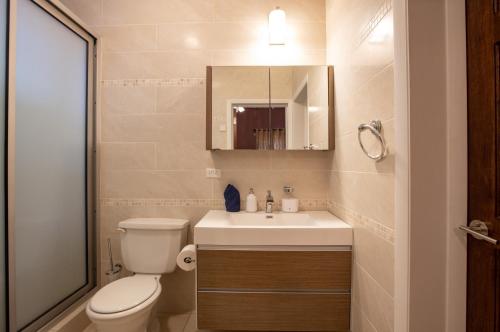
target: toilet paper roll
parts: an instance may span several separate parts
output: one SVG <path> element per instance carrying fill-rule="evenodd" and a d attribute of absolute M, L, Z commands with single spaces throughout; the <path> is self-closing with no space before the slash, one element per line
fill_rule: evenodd
<path fill-rule="evenodd" d="M 190 244 L 185 246 L 178 255 L 177 258 L 177 265 L 183 270 L 187 271 L 191 271 L 195 269 L 196 265 L 196 247 L 194 244 Z"/>

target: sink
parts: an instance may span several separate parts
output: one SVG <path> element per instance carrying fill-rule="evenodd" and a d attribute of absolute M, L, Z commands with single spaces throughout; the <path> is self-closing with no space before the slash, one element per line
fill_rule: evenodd
<path fill-rule="evenodd" d="M 230 213 L 228 220 L 232 227 L 245 227 L 249 226 L 256 227 L 265 227 L 287 226 L 291 227 L 298 226 L 310 226 L 314 225 L 314 219 L 310 217 L 310 215 L 306 213 L 273 213 L 269 214 L 265 213 Z"/>
<path fill-rule="evenodd" d="M 311 211 L 295 213 L 269 213 L 260 212 L 252 213 L 242 212 L 232 213 L 221 210 L 212 210 L 207 213 L 194 228 L 194 243 L 198 245 L 210 245 L 261 246 L 265 245 L 294 246 L 298 245 L 309 246 L 352 246 L 352 227 L 327 211 Z"/>

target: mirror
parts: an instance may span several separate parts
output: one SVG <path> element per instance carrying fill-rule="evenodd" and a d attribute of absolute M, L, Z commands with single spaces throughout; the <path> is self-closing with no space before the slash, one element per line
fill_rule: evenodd
<path fill-rule="evenodd" d="M 207 150 L 332 150 L 334 145 L 333 90 L 333 68 L 328 66 L 294 66 L 256 67 L 243 66 L 239 67 L 207 67 Z"/>

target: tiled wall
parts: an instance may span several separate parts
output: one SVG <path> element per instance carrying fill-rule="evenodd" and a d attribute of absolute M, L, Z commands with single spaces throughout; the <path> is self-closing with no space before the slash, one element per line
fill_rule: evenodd
<path fill-rule="evenodd" d="M 280 199 L 283 184 L 291 184 L 304 209 L 326 209 L 331 152 L 209 152 L 205 151 L 205 65 L 312 65 L 325 64 L 325 4 L 324 0 L 222 0 L 62 0 L 65 5 L 102 36 L 103 45 L 101 90 L 102 94 L 101 165 L 101 209 L 102 247 L 109 236 L 112 240 L 115 256 L 119 256 L 119 239 L 115 229 L 118 221 L 131 217 L 157 217 L 164 216 L 190 219 L 193 223 L 199 220 L 209 208 L 222 208 L 222 192 L 229 181 L 237 186 L 243 197 L 252 186 L 260 200 L 264 198 L 266 189 L 271 189 L 276 199 Z M 178 271 L 162 278 L 166 290 L 160 300 L 159 311 L 182 312 L 194 308 L 194 274 Z M 267 45 L 267 15 L 277 4 L 286 10 L 291 34 L 286 46 L 271 47 Z M 222 168 L 222 179 L 206 179 L 205 167 Z M 103 269 L 107 269 L 108 259 L 104 249 L 101 255 Z"/>
<path fill-rule="evenodd" d="M 327 31 L 327 62 L 335 67 L 336 146 L 331 166 L 329 194 L 329 207 L 332 212 L 354 226 L 354 250 L 352 328 L 354 332 L 375 331 L 382 332 L 393 331 L 394 293 L 394 161 L 393 62 L 392 15 L 391 0 L 326 0 Z M 388 144 L 390 154 L 384 161 L 378 162 L 368 159 L 360 149 L 357 139 L 357 128 L 359 124 L 366 123 L 374 118 L 382 121 L 384 135 Z M 368 142 L 369 137 L 365 136 L 370 149 L 376 148 L 375 141 Z"/>

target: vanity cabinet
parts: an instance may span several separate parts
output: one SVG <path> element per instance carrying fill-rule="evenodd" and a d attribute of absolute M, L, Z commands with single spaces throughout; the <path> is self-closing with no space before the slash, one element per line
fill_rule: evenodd
<path fill-rule="evenodd" d="M 199 329 L 221 330 L 280 331 L 349 331 L 351 287 L 351 246 L 291 249 L 287 247 L 244 248 L 230 247 L 204 248 L 200 246 L 197 252 L 197 316 Z"/>

